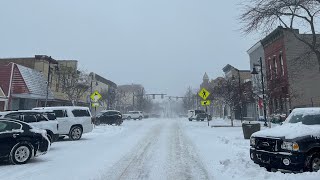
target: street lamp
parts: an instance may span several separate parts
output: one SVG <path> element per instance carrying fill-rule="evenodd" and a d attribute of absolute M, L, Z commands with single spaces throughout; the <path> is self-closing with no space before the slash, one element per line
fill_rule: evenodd
<path fill-rule="evenodd" d="M 263 102 L 264 118 L 264 126 L 267 127 L 268 125 L 267 126 L 266 110 L 266 105 L 265 94 L 264 79 L 263 68 L 262 63 L 262 59 L 260 56 L 259 62 L 260 64 L 258 65 L 253 64 L 255 65 L 253 66 L 258 66 L 260 67 L 261 79 L 262 92 Z M 256 70 L 256 69 L 257 68 L 253 67 L 253 69 L 251 73 L 252 75 L 256 75 L 259 74 Z"/>
<path fill-rule="evenodd" d="M 241 83 L 240 70 L 235 68 L 236 72 L 237 70 L 238 76 L 238 80 L 239 94 L 239 101 L 240 119 L 242 123 L 243 120 L 242 105 L 242 98 Z M 235 79 L 235 78 L 233 75 L 232 78 L 233 82 Z"/>

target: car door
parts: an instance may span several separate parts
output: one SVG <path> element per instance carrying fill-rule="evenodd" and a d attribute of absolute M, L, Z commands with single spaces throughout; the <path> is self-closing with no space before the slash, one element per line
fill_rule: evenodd
<path fill-rule="evenodd" d="M 22 126 L 20 123 L 18 123 L 10 121 L 0 121 L 0 157 L 4 157 L 8 155 L 10 152 L 12 148 L 16 143 L 17 142 L 16 139 L 17 138 L 20 136 L 23 131 L 21 130 Z"/>
<path fill-rule="evenodd" d="M 59 131 L 58 129 L 59 134 L 63 135 L 64 134 L 68 134 L 70 129 L 71 125 L 68 119 L 69 118 L 68 115 L 67 111 L 63 109 L 57 109 L 52 111 L 54 112 L 59 124 Z"/>

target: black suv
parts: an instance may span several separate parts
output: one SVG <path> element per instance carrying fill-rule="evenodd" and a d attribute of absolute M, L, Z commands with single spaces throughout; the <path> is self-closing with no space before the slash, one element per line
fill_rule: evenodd
<path fill-rule="evenodd" d="M 46 131 L 44 130 L 35 129 L 26 123 L 20 121 L 7 119 L 0 119 L 0 160 L 12 162 L 10 163 L 15 164 L 24 164 L 28 162 L 33 157 L 41 155 L 46 154 L 50 147 L 50 143 L 46 135 Z"/>
<path fill-rule="evenodd" d="M 105 124 L 111 125 L 114 124 L 118 126 L 120 126 L 123 122 L 122 118 L 122 114 L 118 111 L 114 110 L 104 110 L 97 114 L 95 122 L 96 125 Z"/>
<path fill-rule="evenodd" d="M 292 111 L 282 126 L 278 126 L 274 128 L 260 131 L 255 133 L 251 136 L 250 143 L 251 146 L 250 151 L 250 158 L 256 163 L 270 171 L 273 169 L 283 170 L 287 170 L 295 172 L 310 171 L 318 171 L 320 168 L 320 108 L 299 108 Z"/>

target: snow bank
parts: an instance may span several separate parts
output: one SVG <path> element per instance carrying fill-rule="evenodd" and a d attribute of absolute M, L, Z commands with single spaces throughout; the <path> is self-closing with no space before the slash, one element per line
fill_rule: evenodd
<path fill-rule="evenodd" d="M 286 174 L 279 172 L 268 172 L 263 168 L 253 162 L 250 158 L 250 141 L 243 139 L 242 127 L 222 127 L 214 128 L 208 127 L 204 122 L 188 122 L 184 120 L 180 120 L 184 125 L 185 132 L 195 145 L 200 156 L 204 161 L 207 168 L 215 179 L 220 180 L 228 180 L 232 179 L 237 180 L 290 180 L 319 180 L 320 172 L 314 173 L 309 172 L 298 174 L 292 174 L 288 173 Z M 222 119 L 215 119 L 211 122 L 220 121 Z"/>

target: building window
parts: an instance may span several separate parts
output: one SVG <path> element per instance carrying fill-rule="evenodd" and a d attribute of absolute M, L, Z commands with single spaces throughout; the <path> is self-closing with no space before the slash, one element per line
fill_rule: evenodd
<path fill-rule="evenodd" d="M 278 71 L 277 66 L 276 57 L 274 56 L 273 58 L 273 62 L 275 70 L 275 72 L 274 76 L 277 77 Z"/>
<path fill-rule="evenodd" d="M 270 60 L 269 62 L 269 69 L 270 75 L 270 79 L 272 79 L 272 74 L 273 76 L 272 69 L 272 65 L 270 64 L 272 64 Z"/>
<path fill-rule="evenodd" d="M 281 73 L 281 75 L 284 76 L 284 71 L 283 58 L 281 53 L 279 56 L 280 63 L 281 69 L 280 67 Z"/>

